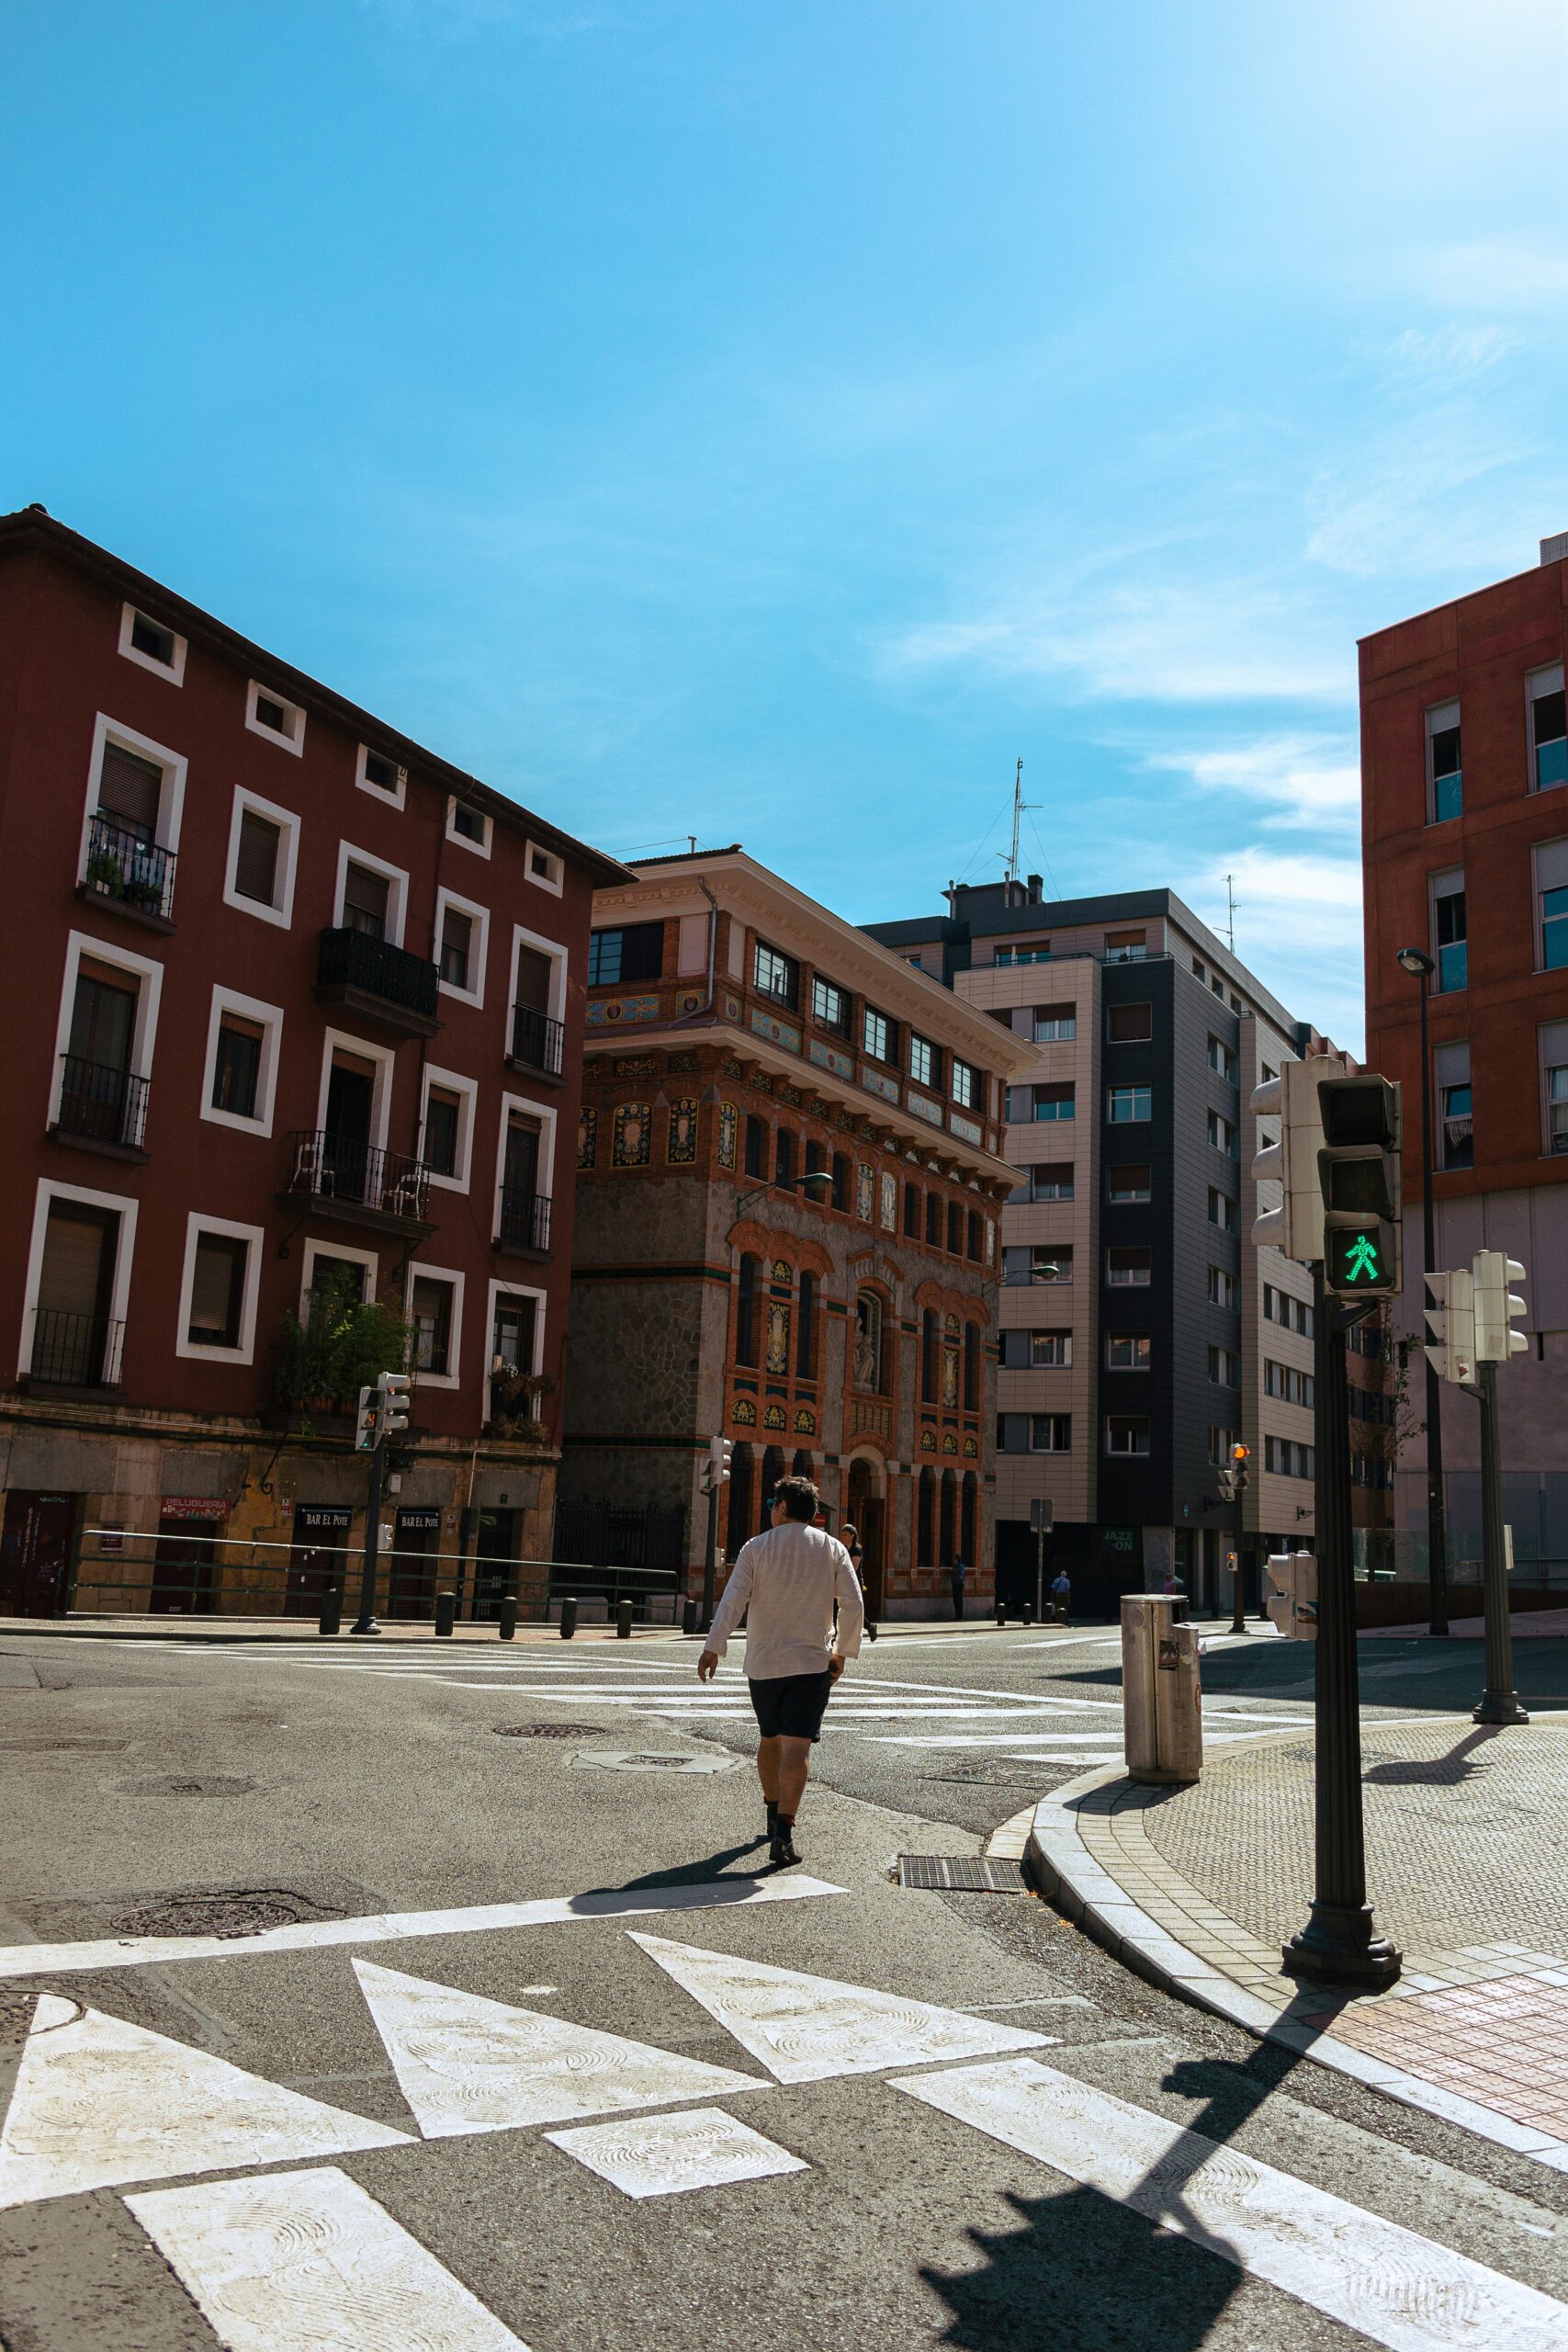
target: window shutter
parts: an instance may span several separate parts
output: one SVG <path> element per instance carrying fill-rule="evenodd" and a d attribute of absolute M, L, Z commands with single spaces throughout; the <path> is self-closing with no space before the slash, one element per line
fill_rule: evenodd
<path fill-rule="evenodd" d="M 237 1338 L 240 1283 L 248 1246 L 239 1238 L 203 1234 L 197 1239 L 193 1274 L 189 1323 L 190 1338 L 198 1343 L 234 1345 Z"/>
<path fill-rule="evenodd" d="M 243 814 L 235 863 L 234 888 L 238 893 L 269 906 L 276 904 L 277 858 L 281 836 L 279 827 L 247 808 Z"/>
<path fill-rule="evenodd" d="M 516 993 L 514 1001 L 519 1006 L 544 1013 L 548 1013 L 553 967 L 551 959 L 542 952 L 520 945 L 517 956 Z"/>
<path fill-rule="evenodd" d="M 345 921 L 351 922 L 355 914 L 368 920 L 356 927 L 371 929 L 376 936 L 385 936 L 389 899 L 389 883 L 388 877 L 351 861 L 345 876 L 344 904 Z"/>
<path fill-rule="evenodd" d="M 155 835 L 163 782 L 163 771 L 154 763 L 109 743 L 105 746 L 99 775 L 98 806 L 105 813 L 150 840 Z"/>

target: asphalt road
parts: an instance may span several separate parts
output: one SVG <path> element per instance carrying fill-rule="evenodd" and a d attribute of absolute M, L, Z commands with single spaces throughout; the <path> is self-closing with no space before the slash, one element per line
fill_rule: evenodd
<path fill-rule="evenodd" d="M 291 1650 L 27 1638 L 0 1643 L 0 2343 L 6 2352 L 590 2352 L 1032 2346 L 1283 2352 L 1304 2346 L 1568 2346 L 1568 2180 L 1219 2025 L 1142 1985 L 1027 1894 L 916 1892 L 889 1876 L 899 1853 L 969 1856 L 1029 1800 L 1120 1747 L 1115 1634 L 1098 1630 L 881 1639 L 836 1695 L 801 1821 L 802 1871 L 767 1877 L 739 1677 L 697 1691 L 694 1643 Z M 1252 1635 L 1205 1660 L 1209 1739 L 1309 1713 L 1311 1661 L 1299 1647 Z M 1369 1703 L 1391 1713 L 1460 1704 L 1479 1666 L 1474 1645 L 1387 1645 L 1363 1665 Z"/>

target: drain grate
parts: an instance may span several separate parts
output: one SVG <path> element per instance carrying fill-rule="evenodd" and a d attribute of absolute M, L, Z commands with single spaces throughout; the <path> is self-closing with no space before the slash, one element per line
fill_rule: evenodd
<path fill-rule="evenodd" d="M 330 1917 L 320 1906 L 287 1890 L 269 1890 L 217 1892 L 193 1895 L 123 1912 L 109 1923 L 115 1934 L 156 1936 L 236 1937 Z"/>
<path fill-rule="evenodd" d="M 1017 1861 L 984 1857 L 952 1857 L 923 1854 L 902 1854 L 897 1860 L 897 1883 L 903 1887 L 934 1891 L 1025 1894 L 1029 1892 Z"/>
<path fill-rule="evenodd" d="M 491 1727 L 496 1735 L 508 1737 L 570 1740 L 596 1739 L 604 1736 L 608 1726 L 602 1724 L 589 1725 L 551 1721 L 544 1723 L 499 1724 Z"/>

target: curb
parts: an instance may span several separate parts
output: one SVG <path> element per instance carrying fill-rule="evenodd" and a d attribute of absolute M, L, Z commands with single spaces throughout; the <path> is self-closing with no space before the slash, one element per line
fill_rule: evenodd
<path fill-rule="evenodd" d="M 1135 1785 L 1116 1767 L 1100 1767 L 1065 1785 L 1035 1805 L 1023 1856 L 1023 1874 L 1036 1892 L 1122 1964 L 1160 1991 L 1355 2079 L 1369 2087 L 1563 2174 L 1568 2172 L 1568 2143 L 1371 2056 L 1309 2020 L 1345 2002 L 1329 1989 L 1311 1987 L 1275 2002 L 1248 1992 L 1159 1926 L 1087 1849 L 1077 1816 L 1087 1803 L 1111 1787 Z M 1248 1747 L 1301 1737 L 1297 1730 L 1265 1734 Z"/>

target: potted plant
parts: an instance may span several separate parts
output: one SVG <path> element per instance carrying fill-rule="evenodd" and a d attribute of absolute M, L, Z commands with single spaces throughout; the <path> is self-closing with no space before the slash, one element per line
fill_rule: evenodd
<path fill-rule="evenodd" d="M 549 1433 L 536 1408 L 541 1398 L 554 1392 L 556 1384 L 549 1374 L 523 1374 L 498 1356 L 492 1362 L 490 1382 L 491 1414 L 485 1429 L 488 1435 L 526 1444 L 542 1445 L 547 1442 Z"/>
<path fill-rule="evenodd" d="M 382 1371 L 402 1370 L 409 1359 L 412 1331 L 397 1304 L 363 1302 L 349 1272 L 335 1268 L 313 1286 L 304 1317 L 285 1310 L 276 1351 L 275 1390 L 278 1403 L 288 1412 L 303 1416 L 353 1414 L 360 1386 L 374 1385 Z"/>

